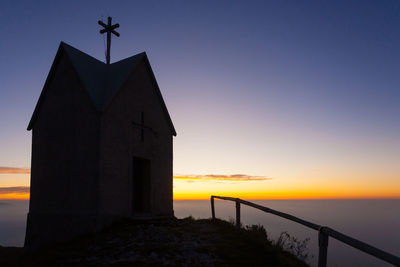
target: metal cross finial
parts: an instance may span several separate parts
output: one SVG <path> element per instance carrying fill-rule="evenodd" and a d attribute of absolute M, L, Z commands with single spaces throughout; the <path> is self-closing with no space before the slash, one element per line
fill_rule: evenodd
<path fill-rule="evenodd" d="M 112 18 L 110 17 L 108 17 L 108 23 L 107 25 L 100 20 L 99 19 L 98 24 L 104 27 L 104 29 L 100 30 L 101 35 L 102 34 L 106 32 L 107 32 L 107 49 L 106 60 L 107 64 L 110 64 L 110 55 L 111 37 L 111 33 L 112 33 L 118 37 L 121 35 L 119 33 L 114 30 L 119 27 L 119 24 L 112 25 L 111 20 L 112 22 Z"/>

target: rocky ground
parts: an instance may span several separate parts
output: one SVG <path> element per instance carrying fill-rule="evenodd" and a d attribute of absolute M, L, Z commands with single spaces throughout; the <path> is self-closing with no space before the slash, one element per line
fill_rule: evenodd
<path fill-rule="evenodd" d="M 28 254 L 20 248 L 0 247 L 0 266 L 135 266 L 307 266 L 305 263 L 268 240 L 265 230 L 261 227 L 255 226 L 237 231 L 232 224 L 221 220 L 195 220 L 191 218 L 184 219 L 168 219 L 149 221 L 141 221 L 125 220 L 118 223 L 98 234 L 84 237 L 65 244 L 60 245 L 34 253 Z"/>

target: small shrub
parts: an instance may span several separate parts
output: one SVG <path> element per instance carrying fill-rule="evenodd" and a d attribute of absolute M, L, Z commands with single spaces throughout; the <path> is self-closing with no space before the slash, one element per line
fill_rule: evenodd
<path fill-rule="evenodd" d="M 247 225 L 246 224 L 245 229 L 250 232 L 255 233 L 268 239 L 268 235 L 266 230 L 263 225 L 259 224 L 255 225 Z"/>
<path fill-rule="evenodd" d="M 196 220 L 192 215 L 188 215 L 190 216 L 183 218 L 183 220 L 190 222 L 194 222 Z"/>
<path fill-rule="evenodd" d="M 234 218 L 233 217 L 229 217 L 228 219 L 228 223 L 232 225 L 235 225 L 236 223 Z"/>
<path fill-rule="evenodd" d="M 313 258 L 313 256 L 309 254 L 307 247 L 310 240 L 310 238 L 305 238 L 307 239 L 302 240 L 290 235 L 287 231 L 281 233 L 277 241 L 275 241 L 274 245 L 283 249 L 290 252 L 295 255 L 300 259 L 306 262 L 309 258 Z"/>

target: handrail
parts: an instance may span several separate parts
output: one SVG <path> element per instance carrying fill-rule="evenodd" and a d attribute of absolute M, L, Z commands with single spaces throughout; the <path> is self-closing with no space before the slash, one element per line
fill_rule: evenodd
<path fill-rule="evenodd" d="M 270 213 L 298 223 L 310 228 L 318 231 L 319 245 L 318 267 L 326 267 L 327 263 L 327 249 L 329 236 L 350 246 L 382 260 L 388 263 L 390 263 L 396 266 L 400 266 L 400 258 L 394 255 L 356 239 L 341 233 L 329 227 L 316 224 L 302 219 L 292 215 L 269 208 L 247 201 L 237 198 L 218 196 L 211 195 L 211 204 L 212 218 L 215 219 L 215 211 L 214 198 L 219 199 L 233 201 L 236 203 L 236 226 L 239 230 L 241 226 L 240 219 L 240 204 L 242 204 L 258 209 L 267 213 Z"/>

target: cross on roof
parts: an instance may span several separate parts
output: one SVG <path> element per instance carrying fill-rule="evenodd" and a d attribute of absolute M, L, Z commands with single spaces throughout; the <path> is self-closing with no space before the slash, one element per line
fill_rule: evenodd
<path fill-rule="evenodd" d="M 107 64 L 110 64 L 110 55 L 111 37 L 111 33 L 112 33 L 118 37 L 121 35 L 119 33 L 114 30 L 119 27 L 119 23 L 112 25 L 112 18 L 110 17 L 108 17 L 108 23 L 107 25 L 100 20 L 99 19 L 98 24 L 104 27 L 104 29 L 100 30 L 101 35 L 102 34 L 106 32 L 107 34 L 107 49 L 106 60 Z"/>

